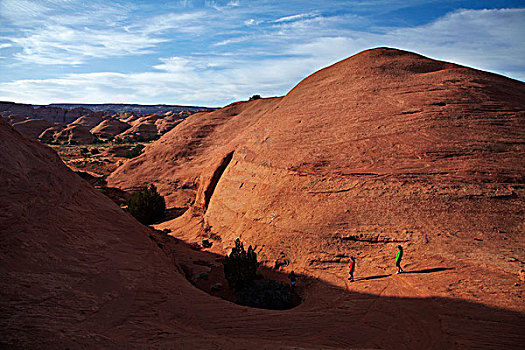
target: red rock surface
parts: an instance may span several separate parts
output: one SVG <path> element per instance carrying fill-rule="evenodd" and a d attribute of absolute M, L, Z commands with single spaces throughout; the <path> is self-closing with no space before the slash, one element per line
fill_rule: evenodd
<path fill-rule="evenodd" d="M 190 115 L 189 113 L 185 113 L 183 112 L 179 113 L 169 112 L 170 113 L 166 113 L 164 117 L 155 121 L 156 129 L 157 129 L 157 133 L 162 134 L 166 133 L 178 124 L 185 118 Z"/>
<path fill-rule="evenodd" d="M 59 124 L 53 126 L 46 129 L 38 136 L 38 140 L 39 140 L 45 143 L 50 143 L 55 141 L 55 136 L 62 131 L 65 127 L 64 125 Z"/>
<path fill-rule="evenodd" d="M 269 267 L 287 260 L 284 272 L 292 269 L 344 288 L 347 274 L 346 265 L 350 255 L 357 255 L 365 276 L 381 276 L 392 270 L 396 244 L 402 243 L 410 252 L 410 269 L 417 272 L 422 267 L 451 267 L 454 271 L 427 275 L 423 278 L 406 277 L 400 282 L 382 278 L 373 285 L 350 285 L 350 290 L 382 294 L 384 290 L 403 297 L 453 297 L 524 312 L 523 289 L 514 285 L 518 271 L 525 261 L 524 191 L 525 83 L 496 75 L 394 49 L 377 49 L 366 51 L 318 72 L 307 78 L 284 97 L 237 103 L 214 112 L 193 115 L 146 149 L 144 154 L 126 163 L 108 178 L 110 185 L 127 189 L 154 182 L 172 207 L 190 206 L 185 215 L 157 227 L 173 229 L 173 235 L 193 243 L 211 235 L 224 254 L 231 247 L 236 237 L 262 248 L 260 256 Z M 427 322 L 422 314 L 418 322 Z"/>
<path fill-rule="evenodd" d="M 47 129 L 56 125 L 57 124 L 41 119 L 27 119 L 22 121 L 14 123 L 13 125 L 15 128 L 17 130 L 28 137 L 33 139 L 37 139 L 42 132 Z"/>
<path fill-rule="evenodd" d="M 80 125 L 85 127 L 89 129 L 93 128 L 104 121 L 108 117 L 106 116 L 100 115 L 100 113 L 92 113 L 85 115 L 78 118 L 70 124 Z"/>
<path fill-rule="evenodd" d="M 108 119 L 103 121 L 91 129 L 90 132 L 97 137 L 105 139 L 113 137 L 117 135 L 130 128 L 130 124 L 121 121 L 117 119 Z"/>
<path fill-rule="evenodd" d="M 123 138 L 128 137 L 132 137 L 132 138 L 136 135 L 144 137 L 150 137 L 158 134 L 156 122 L 164 117 L 163 116 L 157 115 L 145 115 L 147 116 L 142 116 L 135 120 L 130 123 L 131 127 L 123 132 L 123 133 L 119 136 Z"/>
<path fill-rule="evenodd" d="M 80 125 L 72 124 L 66 127 L 55 134 L 54 139 L 55 142 L 63 144 L 91 144 L 95 140 L 94 135 L 90 133 L 89 129 Z"/>
<path fill-rule="evenodd" d="M 173 234 L 195 242 L 208 235 L 214 244 L 210 251 L 196 252 L 182 242 L 154 235 L 160 246 L 148 239 L 150 232 L 65 168 L 53 151 L 20 135 L 0 119 L 0 260 L 0 324 L 3 344 L 25 348 L 119 348 L 128 347 L 179 348 L 344 349 L 355 348 L 408 349 L 520 348 L 525 339 L 523 292 L 517 272 L 524 261 L 523 200 L 523 160 L 523 83 L 400 51 L 381 49 L 365 52 L 308 77 L 285 97 L 237 103 L 220 110 L 191 116 L 110 177 L 110 183 L 128 187 L 156 181 L 171 206 L 195 202 L 184 216 L 158 226 L 174 228 Z M 266 266 L 281 261 L 281 280 L 292 267 L 299 274 L 298 289 L 304 303 L 290 311 L 250 310 L 208 295 L 188 283 L 182 276 L 208 271 L 212 277 L 220 274 L 220 258 L 236 234 L 257 247 Z M 397 240 L 404 240 L 406 274 L 392 275 Z M 347 283 L 347 263 L 350 255 L 357 256 L 356 283 Z"/>

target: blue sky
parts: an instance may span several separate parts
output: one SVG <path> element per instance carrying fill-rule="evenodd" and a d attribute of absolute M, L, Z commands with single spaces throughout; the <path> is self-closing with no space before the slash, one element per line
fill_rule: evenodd
<path fill-rule="evenodd" d="M 272 1 L 220 0 L 212 1 L 162 1 L 0 0 L 0 100 L 24 103 L 45 104 L 58 102 L 172 104 L 220 106 L 258 94 L 265 96 L 284 95 L 306 76 L 322 68 L 368 48 L 387 46 L 418 52 L 424 55 L 498 73 L 525 81 L 525 1 L 436 1 L 430 0 Z"/>

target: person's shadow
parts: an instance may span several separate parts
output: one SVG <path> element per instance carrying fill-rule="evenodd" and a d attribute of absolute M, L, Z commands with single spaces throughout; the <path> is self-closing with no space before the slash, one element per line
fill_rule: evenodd
<path fill-rule="evenodd" d="M 383 275 L 380 275 L 364 277 L 356 279 L 355 280 L 356 282 L 359 281 L 369 280 L 380 279 L 388 277 L 392 275 L 393 274 L 387 274 Z"/>
<path fill-rule="evenodd" d="M 420 273 L 418 274 L 430 273 L 439 272 L 441 271 L 452 270 L 455 268 L 440 267 L 436 267 L 438 268 L 431 268 L 418 270 L 408 271 L 403 271 L 402 275 L 403 274 Z M 383 274 L 385 275 L 380 275 L 364 277 L 355 279 L 356 282 L 361 281 L 379 279 L 385 278 L 390 276 L 393 274 Z"/>
<path fill-rule="evenodd" d="M 443 271 L 449 270 L 453 270 L 455 268 L 440 267 L 436 267 L 438 268 L 431 268 L 419 270 L 407 271 L 402 272 L 404 273 L 431 273 Z"/>

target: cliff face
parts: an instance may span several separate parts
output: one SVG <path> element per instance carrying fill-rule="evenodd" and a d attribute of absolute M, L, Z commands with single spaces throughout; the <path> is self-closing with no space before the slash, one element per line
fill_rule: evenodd
<path fill-rule="evenodd" d="M 157 184 L 172 206 L 194 202 L 192 210 L 202 214 L 203 223 L 230 245 L 238 235 L 255 244 L 266 246 L 265 251 L 272 260 L 284 249 L 303 265 L 324 251 L 337 252 L 350 240 L 390 242 L 395 241 L 421 241 L 443 233 L 470 236 L 481 233 L 489 237 L 505 232 L 514 236 L 523 234 L 524 196 L 523 190 L 525 167 L 523 160 L 525 84 L 500 76 L 398 50 L 384 48 L 366 51 L 318 72 L 307 78 L 282 98 L 236 104 L 208 114 L 192 116 L 147 149 L 144 155 L 126 164 L 110 177 L 110 184 L 130 188 L 150 181 Z"/>

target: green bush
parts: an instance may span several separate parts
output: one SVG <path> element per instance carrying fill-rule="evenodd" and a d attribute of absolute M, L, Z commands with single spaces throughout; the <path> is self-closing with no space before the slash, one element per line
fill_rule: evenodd
<path fill-rule="evenodd" d="M 164 198 L 158 193 L 154 185 L 150 185 L 150 187 L 145 187 L 141 190 L 135 193 L 128 203 L 128 210 L 137 220 L 146 225 L 152 224 L 163 218 L 165 214 L 166 207 Z"/>
<path fill-rule="evenodd" d="M 251 245 L 249 246 L 248 251 L 245 250 L 242 243 L 238 237 L 235 242 L 235 246 L 232 250 L 230 254 L 225 256 L 223 262 L 225 278 L 227 279 L 229 287 L 237 291 L 242 289 L 252 284 L 257 275 L 257 269 L 259 265 L 257 261 L 257 255 Z"/>
<path fill-rule="evenodd" d="M 257 94 L 256 95 L 252 95 L 249 99 L 250 101 L 254 100 L 261 99 L 261 96 Z"/>
<path fill-rule="evenodd" d="M 141 144 L 139 144 L 134 147 L 130 149 L 125 152 L 125 157 L 129 158 L 133 158 L 136 157 L 142 153 L 145 146 Z"/>
<path fill-rule="evenodd" d="M 272 280 L 264 280 L 262 281 L 257 281 L 241 290 L 237 292 L 237 304 L 247 306 L 259 308 L 282 310 L 291 308 L 293 305 L 292 293 L 288 285 Z"/>

